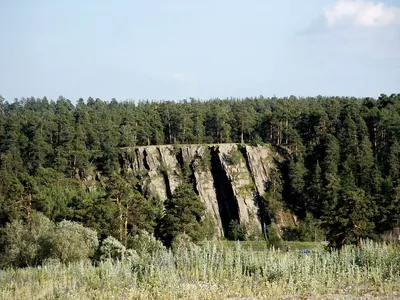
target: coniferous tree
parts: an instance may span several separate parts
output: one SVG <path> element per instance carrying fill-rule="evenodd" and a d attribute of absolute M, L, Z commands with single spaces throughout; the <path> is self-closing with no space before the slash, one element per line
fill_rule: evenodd
<path fill-rule="evenodd" d="M 86 102 L 82 98 L 75 104 L 61 96 L 56 101 L 31 97 L 23 98 L 9 102 L 0 97 L 0 224 L 19 218 L 29 219 L 25 207 L 31 197 L 31 207 L 44 213 L 55 222 L 67 218 L 81 222 L 98 230 L 103 234 L 120 235 L 119 205 L 109 199 L 115 199 L 113 175 L 118 174 L 126 186 L 125 199 L 121 201 L 122 221 L 122 240 L 141 229 L 152 230 L 158 221 L 160 207 L 147 188 L 148 175 L 145 170 L 140 174 L 133 174 L 134 180 L 128 179 L 121 163 L 120 147 L 155 145 L 175 143 L 254 143 L 271 142 L 285 161 L 277 174 L 278 180 L 271 180 L 264 203 L 264 218 L 267 223 L 274 218 L 272 210 L 280 205 L 287 205 L 302 218 L 311 212 L 326 227 L 337 226 L 329 220 L 355 218 L 354 207 L 366 210 L 365 203 L 377 212 L 365 211 L 374 227 L 374 233 L 382 233 L 396 225 L 398 218 L 398 189 L 400 178 L 400 95 L 381 95 L 376 100 L 371 98 L 359 99 L 346 97 L 284 98 L 266 98 L 262 96 L 243 99 L 215 99 L 208 101 L 150 101 L 132 102 L 104 101 L 90 97 Z M 366 225 L 361 233 L 357 231 L 351 241 L 357 242 L 359 236 L 370 235 Z M 336 212 L 345 206 L 348 211 L 339 217 Z M 350 228 L 346 222 L 339 222 L 343 227 Z M 364 192 L 365 201 L 359 200 Z M 138 163 L 132 159 L 132 167 Z"/>
<path fill-rule="evenodd" d="M 198 241 L 204 239 L 206 233 L 204 232 L 203 223 L 205 215 L 205 207 L 198 196 L 193 190 L 191 184 L 183 183 L 177 187 L 171 199 L 168 199 L 165 204 L 165 214 L 161 221 L 159 232 L 159 235 L 166 245 L 170 245 L 171 241 L 178 235 L 182 233 L 186 234 L 191 237 L 194 241 Z"/>

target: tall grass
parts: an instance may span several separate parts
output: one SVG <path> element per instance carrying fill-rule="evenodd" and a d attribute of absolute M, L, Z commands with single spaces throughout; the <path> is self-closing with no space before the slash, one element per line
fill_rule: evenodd
<path fill-rule="evenodd" d="M 170 251 L 162 251 L 151 256 L 147 255 L 135 261 L 109 261 L 100 263 L 96 266 L 89 262 L 83 262 L 66 265 L 58 263 L 48 263 L 41 267 L 21 269 L 9 269 L 0 272 L 0 299 L 192 299 L 225 299 L 237 297 L 246 297 L 260 299 L 273 299 L 308 296 L 326 298 L 344 295 L 383 295 L 400 296 L 400 258 L 399 249 L 393 245 L 378 244 L 368 241 L 363 243 L 361 251 L 351 247 L 345 247 L 341 251 L 317 252 L 303 255 L 298 252 L 281 252 L 273 249 L 262 251 L 254 251 L 242 248 L 239 243 L 234 247 L 227 247 L 220 243 L 207 243 L 200 247 L 193 246 L 177 248 L 174 253 Z"/>

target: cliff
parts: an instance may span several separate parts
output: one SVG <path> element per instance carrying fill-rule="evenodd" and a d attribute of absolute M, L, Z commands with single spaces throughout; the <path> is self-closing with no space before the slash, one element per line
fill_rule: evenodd
<path fill-rule="evenodd" d="M 266 226 L 271 220 L 261 214 L 258 201 L 264 194 L 270 178 L 270 171 L 276 167 L 276 161 L 283 158 L 269 145 L 255 147 L 251 146 L 242 146 L 235 144 L 220 144 L 218 145 L 183 145 L 177 146 L 169 145 L 123 148 L 121 155 L 121 167 L 125 171 L 140 174 L 146 178 L 144 186 L 154 196 L 164 201 L 171 196 L 178 185 L 188 176 L 192 178 L 194 189 L 204 203 L 208 216 L 212 218 L 215 224 L 218 237 L 228 235 L 230 221 L 235 220 L 242 224 L 245 224 L 250 234 L 259 235 L 265 231 Z M 276 213 L 275 221 L 279 227 L 293 226 L 295 220 L 292 215 L 282 210 Z"/>

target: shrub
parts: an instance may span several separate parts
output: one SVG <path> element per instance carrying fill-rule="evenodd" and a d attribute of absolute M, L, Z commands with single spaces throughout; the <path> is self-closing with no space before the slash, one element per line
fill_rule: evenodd
<path fill-rule="evenodd" d="M 196 154 L 194 158 L 195 160 L 194 166 L 197 170 L 205 172 L 206 171 L 211 169 L 211 158 L 210 149 L 206 148 L 201 154 Z"/>
<path fill-rule="evenodd" d="M 238 241 L 242 241 L 246 240 L 247 236 L 247 229 L 245 225 L 240 223 L 236 220 L 231 220 L 230 224 L 229 225 L 229 229 L 228 238 L 231 240 Z"/>
<path fill-rule="evenodd" d="M 189 249 L 193 250 L 198 249 L 198 246 L 194 244 L 191 237 L 184 233 L 182 234 L 180 234 L 174 238 L 171 244 L 172 251 L 175 253 L 179 253 L 179 250 L 182 249 Z"/>
<path fill-rule="evenodd" d="M 129 241 L 130 248 L 131 248 L 136 251 L 139 256 L 141 257 L 158 253 L 165 250 L 166 249 L 162 242 L 157 240 L 153 235 L 144 230 L 141 230 L 140 232 L 131 239 Z"/>
<path fill-rule="evenodd" d="M 103 241 L 99 250 L 99 258 L 101 261 L 105 261 L 110 259 L 112 260 L 137 259 L 137 254 L 135 250 L 131 249 L 126 249 L 124 245 L 121 244 L 118 240 L 111 236 L 109 237 L 108 237 Z"/>
<path fill-rule="evenodd" d="M 112 260 L 118 259 L 122 259 L 126 250 L 125 246 L 121 244 L 118 240 L 111 236 L 109 237 L 108 237 L 103 241 L 99 250 L 99 257 L 101 261 L 104 261 L 110 259 L 114 259 Z"/>
<path fill-rule="evenodd" d="M 242 161 L 243 157 L 242 153 L 237 149 L 234 148 L 227 153 L 229 154 L 224 154 L 223 157 L 224 161 L 229 165 L 238 165 Z"/>
<path fill-rule="evenodd" d="M 201 235 L 207 240 L 211 240 L 215 237 L 216 233 L 216 226 L 215 222 L 211 216 L 210 213 L 206 212 L 205 215 L 201 221 L 201 230 L 203 234 Z"/>
<path fill-rule="evenodd" d="M 35 266 L 40 264 L 51 255 L 52 246 L 51 242 L 54 234 L 54 224 L 47 217 L 42 214 L 34 211 L 31 216 L 31 227 L 29 231 L 28 227 L 20 220 L 16 220 L 6 225 L 1 234 L 1 242 L 3 250 L 0 261 L 1 268 L 2 267 L 9 265 L 21 267 L 30 266 Z"/>
<path fill-rule="evenodd" d="M 57 225 L 53 241 L 54 255 L 63 262 L 71 262 L 91 258 L 93 257 L 95 252 L 99 245 L 97 234 L 94 230 L 85 227 L 78 223 L 64 220 Z"/>
<path fill-rule="evenodd" d="M 246 240 L 251 241 L 256 241 L 263 240 L 264 238 L 260 226 L 255 222 L 244 223 L 246 230 Z"/>
<path fill-rule="evenodd" d="M 264 145 L 264 143 L 261 137 L 257 134 L 255 134 L 252 138 L 252 139 L 250 143 L 251 146 L 256 147 L 259 145 Z"/>
<path fill-rule="evenodd" d="M 271 223 L 271 224 L 267 226 L 267 241 L 270 247 L 271 246 L 278 248 L 282 246 L 282 240 L 279 235 L 279 233 L 278 235 L 279 229 L 275 223 Z"/>

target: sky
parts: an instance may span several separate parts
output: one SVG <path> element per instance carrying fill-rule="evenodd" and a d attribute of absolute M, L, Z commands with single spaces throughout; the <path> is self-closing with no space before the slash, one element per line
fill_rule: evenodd
<path fill-rule="evenodd" d="M 127 100 L 149 99 L 154 100 L 208 99 L 213 98 L 265 96 L 314 96 L 319 95 L 338 96 L 377 97 L 382 93 L 400 93 L 400 0 L 383 1 L 349 0 L 246 0 L 84 0 L 55 1 L 51 0 L 0 0 L 0 94 L 8 101 L 22 97 L 47 97 L 55 100 L 61 95 L 72 100 L 92 98 Z"/>

